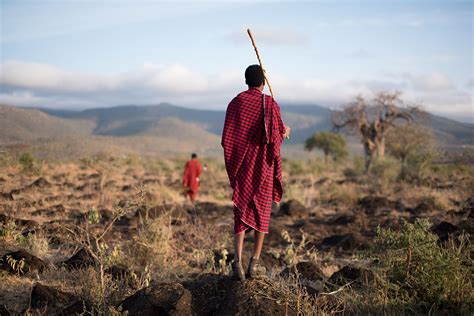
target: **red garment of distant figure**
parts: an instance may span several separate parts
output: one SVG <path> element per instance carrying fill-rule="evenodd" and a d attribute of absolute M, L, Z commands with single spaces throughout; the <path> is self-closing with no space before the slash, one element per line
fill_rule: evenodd
<path fill-rule="evenodd" d="M 280 108 L 274 99 L 270 96 L 264 95 L 258 88 L 251 88 L 236 96 L 228 105 L 221 143 L 224 150 L 225 164 L 231 187 L 234 191 L 232 199 L 234 204 L 234 233 L 238 234 L 250 227 L 262 233 L 268 233 L 272 202 L 280 202 L 282 194 L 282 182 L 280 149 L 285 131 L 285 127 L 281 119 Z M 265 112 L 263 108 L 263 98 L 265 98 Z"/>
<path fill-rule="evenodd" d="M 191 200 L 194 201 L 197 195 L 199 184 L 199 177 L 202 171 L 202 167 L 197 159 L 191 159 L 186 163 L 183 178 L 183 186 L 188 188 L 188 194 Z"/>

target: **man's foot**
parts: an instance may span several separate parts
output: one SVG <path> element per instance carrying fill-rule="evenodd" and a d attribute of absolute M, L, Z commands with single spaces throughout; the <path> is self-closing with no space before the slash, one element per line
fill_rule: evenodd
<path fill-rule="evenodd" d="M 251 278 L 256 278 L 260 276 L 262 276 L 266 274 L 266 268 L 259 263 L 259 259 L 252 258 L 249 264 L 248 269 L 248 276 Z"/>
<path fill-rule="evenodd" d="M 239 281 L 244 281 L 245 279 L 245 274 L 244 270 L 240 261 L 234 261 L 232 265 L 232 269 L 233 273 L 232 274 L 232 278 Z"/>

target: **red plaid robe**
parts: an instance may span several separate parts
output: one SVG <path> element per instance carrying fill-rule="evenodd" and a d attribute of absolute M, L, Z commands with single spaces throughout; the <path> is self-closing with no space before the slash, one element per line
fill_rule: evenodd
<path fill-rule="evenodd" d="M 260 232 L 267 233 L 271 213 L 272 201 L 280 202 L 282 194 L 282 183 L 280 149 L 285 131 L 281 118 L 279 106 L 273 98 L 265 95 L 266 121 L 266 131 L 264 125 L 263 112 L 263 94 L 257 88 L 252 88 L 241 93 L 232 100 L 228 106 L 221 143 L 224 149 L 225 164 L 230 183 L 233 190 L 234 216 L 235 224 L 233 232 L 237 234 L 251 227 Z"/>
<path fill-rule="evenodd" d="M 198 190 L 199 186 L 199 177 L 202 171 L 202 167 L 197 159 L 191 159 L 186 163 L 184 172 L 183 177 L 183 186 L 189 189 L 188 190 L 187 193 L 192 201 L 194 201 L 197 195 Z"/>

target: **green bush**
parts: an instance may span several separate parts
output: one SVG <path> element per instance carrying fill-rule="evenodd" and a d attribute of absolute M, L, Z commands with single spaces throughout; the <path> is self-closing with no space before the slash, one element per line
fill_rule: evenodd
<path fill-rule="evenodd" d="M 412 154 L 408 156 L 406 162 L 402 167 L 399 175 L 399 179 L 412 182 L 420 182 L 424 180 L 431 173 L 432 169 L 432 165 L 434 160 L 438 156 L 436 152 L 432 151 L 421 152 Z"/>
<path fill-rule="evenodd" d="M 19 162 L 22 167 L 23 171 L 27 172 L 31 172 L 34 171 L 35 167 L 35 160 L 32 154 L 25 152 L 26 153 L 22 153 L 19 158 Z"/>
<path fill-rule="evenodd" d="M 372 284 L 367 284 L 365 290 L 359 291 L 359 302 L 355 304 L 373 311 L 378 307 L 387 312 L 387 308 L 397 309 L 400 313 L 425 313 L 429 310 L 435 312 L 442 309 L 446 309 L 457 314 L 463 314 L 474 304 L 474 294 L 471 277 L 472 264 L 469 253 L 470 245 L 467 237 L 463 235 L 456 242 L 452 240 L 446 245 L 439 244 L 437 236 L 430 232 L 431 223 L 424 219 L 419 219 L 414 223 L 404 222 L 401 231 L 396 231 L 389 229 L 377 229 L 377 236 L 374 244 L 367 253 L 365 258 L 371 260 L 373 270 L 376 276 Z"/>

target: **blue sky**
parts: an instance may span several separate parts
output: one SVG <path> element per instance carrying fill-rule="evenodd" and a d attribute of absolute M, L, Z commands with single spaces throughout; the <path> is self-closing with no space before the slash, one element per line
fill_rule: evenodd
<path fill-rule="evenodd" d="M 127 1 L 123 0 L 85 1 L 6 1 L 1 2 L 1 84 L 0 101 L 14 105 L 71 108 L 169 102 L 189 107 L 223 109 L 234 95 L 244 89 L 243 72 L 247 65 L 257 63 L 245 31 L 248 26 L 253 31 L 277 99 L 281 103 L 316 103 L 332 107 L 348 102 L 357 94 L 369 96 L 377 90 L 402 90 L 407 101 L 422 103 L 427 110 L 463 118 L 473 116 L 473 1 L 285 1 L 238 2 L 220 1 Z"/>

